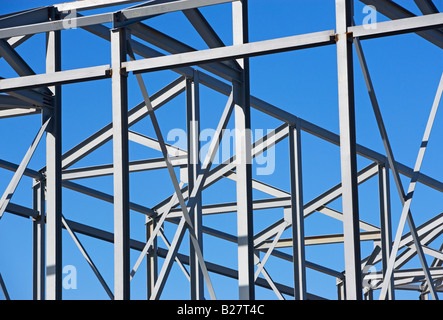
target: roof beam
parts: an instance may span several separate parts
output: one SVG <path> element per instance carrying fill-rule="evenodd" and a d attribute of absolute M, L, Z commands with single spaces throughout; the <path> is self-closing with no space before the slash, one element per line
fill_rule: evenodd
<path fill-rule="evenodd" d="M 20 116 L 28 115 L 37 114 L 41 112 L 39 109 L 32 108 L 28 109 L 18 108 L 13 108 L 9 109 L 0 109 L 0 119 L 15 117 Z"/>
<path fill-rule="evenodd" d="M 103 65 L 101 66 L 91 67 L 48 73 L 6 79 L 0 80 L 0 92 L 5 92 L 23 89 L 35 88 L 53 85 L 59 85 L 78 82 L 109 78 L 111 73 L 109 65 Z"/>
<path fill-rule="evenodd" d="M 381 0 L 359 0 L 363 3 L 367 5 L 371 5 L 375 6 L 378 12 L 389 18 L 393 20 L 405 18 L 415 17 L 415 15 L 409 11 L 399 5 L 393 1 Z M 431 30 L 419 31 L 416 34 L 443 49 L 443 32 L 436 29 Z"/>
<path fill-rule="evenodd" d="M 131 4 L 132 3 L 141 2 L 144 0 L 79 0 L 77 1 L 72 1 L 63 3 L 55 4 L 54 7 L 59 11 L 73 11 L 71 10 L 81 11 L 95 9 L 119 5 Z"/>
<path fill-rule="evenodd" d="M 151 5 L 132 8 L 115 12 L 104 13 L 81 17 L 66 18 L 62 20 L 50 21 L 36 23 L 11 27 L 2 27 L 0 24 L 0 39 L 8 38 L 17 36 L 41 33 L 66 29 L 66 26 L 86 27 L 87 26 L 107 23 L 116 23 L 115 18 L 118 13 L 120 24 L 114 27 L 121 27 L 161 14 L 207 6 L 232 2 L 234 0 L 177 0 L 175 1 L 162 2 Z"/>
<path fill-rule="evenodd" d="M 326 45 L 335 43 L 334 37 L 335 33 L 333 29 L 319 32 L 269 40 L 248 43 L 216 48 L 194 52 L 189 52 L 154 58 L 134 61 L 129 61 L 122 64 L 128 72 L 134 72 L 136 73 L 161 70 L 184 66 L 194 65 L 217 61 L 227 60 L 281 52 Z"/>
<path fill-rule="evenodd" d="M 347 32 L 352 32 L 354 37 L 358 37 L 361 39 L 367 39 L 413 32 L 418 32 L 423 30 L 432 29 L 443 27 L 443 13 L 436 13 L 423 16 L 418 16 L 377 23 L 374 24 L 374 28 L 368 28 L 363 25 L 349 27 Z"/>
<path fill-rule="evenodd" d="M 0 16 L 0 28 L 10 28 L 15 26 L 19 26 L 40 23 L 48 21 L 49 13 L 49 7 L 41 7 L 33 9 Z"/>

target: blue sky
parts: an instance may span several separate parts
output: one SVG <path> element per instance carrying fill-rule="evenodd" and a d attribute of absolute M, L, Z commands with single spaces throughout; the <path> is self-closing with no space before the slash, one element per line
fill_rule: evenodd
<path fill-rule="evenodd" d="M 396 160 L 413 168 L 443 67 L 442 50 L 414 34 L 409 34 L 363 41 L 363 47 Z M 339 132 L 335 45 L 305 50 L 251 58 L 251 94 L 335 133 Z M 269 7 L 269 1 L 251 0 L 249 6 L 250 42 L 335 28 L 335 9 L 333 0 L 278 0 Z M 98 81 L 63 86 L 63 153 L 111 121 L 110 79 Z M 32 221 L 6 213 L 0 222 L 0 270 L 12 299 L 32 299 Z M 340 155 L 338 147 L 308 134 L 302 133 L 303 157 L 304 201 L 308 202 L 340 181 Z M 83 30 L 63 30 L 62 66 L 64 70 L 110 63 L 110 44 Z M 63 213 L 66 218 L 113 232 L 112 204 L 64 189 L 63 194 Z M 0 158 L 19 164 L 40 125 L 40 115 L 2 120 Z M 77 268 L 78 286 L 76 290 L 63 290 L 64 299 L 107 299 L 107 295 L 67 233 L 63 232 L 63 265 L 73 265 Z M 355 56 L 355 87 L 357 142 L 380 153 L 384 151 L 358 61 Z M 131 201 L 150 207 L 172 194 L 173 188 L 166 170 L 131 174 Z M 205 44 L 181 12 L 149 19 L 147 24 L 196 48 L 205 48 Z M 442 194 L 425 186 L 418 185 L 411 208 L 417 226 L 443 211 Z M 439 180 L 443 181 L 443 153 L 439 139 L 443 134 L 443 116 L 438 112 L 421 171 Z M 110 287 L 113 288 L 113 248 L 111 244 L 79 235 L 80 239 Z M 275 172 L 271 175 L 254 177 L 289 192 L 288 142 L 286 138 L 275 147 Z M 185 128 L 184 94 L 182 94 L 156 112 L 164 137 L 172 129 Z M 360 215 L 363 220 L 379 226 L 377 177 L 359 186 Z M 205 238 L 204 254 L 208 261 L 236 268 L 237 253 L 235 244 L 209 237 Z M 306 247 L 307 260 L 341 271 L 344 269 L 342 244 Z M 202 87 L 201 106 L 201 128 L 215 128 L 227 98 Z M 226 45 L 232 44 L 230 4 L 201 10 Z M 35 36 L 16 49 L 37 73 L 44 73 L 44 34 Z M 308 292 L 332 299 L 336 298 L 335 278 L 308 269 Z M 342 232 L 341 223 L 317 213 L 306 219 L 306 236 Z M 235 183 L 227 179 L 205 190 L 203 200 L 205 204 L 235 201 Z M 176 264 L 162 296 L 171 299 L 187 299 L 189 295 L 188 282 Z M 275 281 L 292 285 L 291 263 L 271 259 L 265 266 Z M 236 299 L 238 295 L 235 280 L 211 275 L 218 299 Z M 112 163 L 112 144 L 108 143 L 80 161 L 74 167 Z M 234 214 L 206 216 L 204 225 L 235 234 L 236 218 Z M 170 70 L 143 75 L 151 95 L 178 76 Z M 18 0 L 5 2 L 0 10 L 1 14 L 54 4 L 45 0 Z M 260 210 L 254 214 L 254 231 L 258 232 L 283 216 L 283 210 Z M 12 202 L 32 207 L 32 180 L 23 178 Z M 252 109 L 252 128 L 265 130 L 277 128 L 282 123 Z M 131 294 L 134 299 L 146 299 L 144 264 L 131 283 Z M 112 177 L 103 177 L 76 181 L 112 195 Z M 144 241 L 144 215 L 131 213 L 131 238 Z M 159 157 L 160 153 L 130 143 L 130 160 Z M 401 209 L 400 202 L 392 180 L 392 220 L 395 232 Z M 134 77 L 130 77 L 129 106 L 137 105 L 142 99 Z M 37 170 L 44 166 L 44 141 L 42 141 L 29 167 Z M 130 129 L 156 138 L 149 119 L 145 119 Z M 0 77 L 16 77 L 15 72 L 0 59 Z M 0 190 L 5 189 L 14 173 L 1 169 Z M 257 299 L 276 299 L 273 291 L 257 288 Z M 364 19 L 363 5 L 356 0 L 355 21 L 360 25 Z M 412 0 L 400 0 L 401 4 L 416 14 L 420 14 Z M 363 258 L 371 252 L 372 244 L 364 243 L 361 248 Z M 165 232 L 171 242 L 175 230 L 175 225 L 167 225 Z M 415 299 L 419 294 L 404 292 L 397 296 Z M 187 253 L 189 247 L 186 236 L 179 252 Z M 359 169 L 369 164 L 368 160 L 358 156 Z M 333 209 L 341 210 L 341 198 L 330 205 Z M 139 252 L 131 252 L 131 266 L 136 261 Z M 254 199 L 270 197 L 259 192 L 254 192 Z M 443 11 L 443 1 L 438 0 L 434 3 Z M 387 20 L 383 15 L 377 14 L 378 21 Z M 410 180 L 403 180 L 406 190 Z M 284 237 L 291 236 L 288 229 Z"/>

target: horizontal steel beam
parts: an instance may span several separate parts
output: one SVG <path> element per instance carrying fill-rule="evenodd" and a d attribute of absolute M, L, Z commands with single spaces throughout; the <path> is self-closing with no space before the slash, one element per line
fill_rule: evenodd
<path fill-rule="evenodd" d="M 48 32 L 61 30 L 69 28 L 69 26 L 73 26 L 80 27 L 98 24 L 112 23 L 114 19 L 114 13 L 107 13 L 103 14 L 100 14 L 82 17 L 68 18 L 61 20 L 52 21 L 32 24 L 0 29 L 0 39 L 8 38 L 16 36 L 29 35 Z"/>
<path fill-rule="evenodd" d="M 253 200 L 253 210 L 262 210 L 266 209 L 290 207 L 291 205 L 290 200 L 290 196 L 284 197 L 265 199 Z M 207 205 L 202 206 L 202 215 L 219 214 L 237 212 L 237 206 L 236 202 L 229 202 L 231 203 L 226 203 Z M 169 218 L 176 218 L 181 216 L 181 210 L 177 208 L 172 209 L 168 215 Z"/>
<path fill-rule="evenodd" d="M 70 11 L 74 10 L 79 11 L 89 10 L 103 8 L 111 6 L 124 5 L 138 2 L 142 2 L 145 0 L 83 0 L 81 1 L 73 1 L 56 4 L 52 5 L 59 11 Z"/>
<path fill-rule="evenodd" d="M 121 11 L 97 14 L 88 16 L 76 17 L 53 21 L 37 23 L 26 25 L 11 27 L 0 28 L 0 39 L 8 38 L 18 36 L 34 34 L 67 29 L 71 26 L 76 26 L 77 28 L 100 24 L 114 23 L 116 16 L 119 16 L 119 21 L 123 21 L 126 25 L 132 21 L 140 21 L 156 15 L 196 8 L 201 7 L 231 2 L 234 0 L 195 0 L 191 1 L 185 0 L 174 1 L 129 9 Z"/>
<path fill-rule="evenodd" d="M 361 40 L 407 33 L 431 29 L 435 29 L 443 27 L 443 13 L 436 13 L 423 16 L 419 16 L 383 22 L 376 23 L 370 28 L 364 25 L 348 27 L 348 32 L 353 34 L 351 36 L 360 38 Z"/>
<path fill-rule="evenodd" d="M 335 43 L 335 34 L 334 30 L 328 30 L 319 32 L 288 37 L 262 41 L 230 46 L 177 54 L 154 58 L 126 62 L 121 65 L 126 68 L 127 72 L 136 72 L 134 73 L 162 70 L 167 69 L 193 65 L 197 65 L 210 62 L 220 61 L 275 53 L 327 45 Z"/>
<path fill-rule="evenodd" d="M 35 105 L 31 103 L 24 101 L 23 100 L 13 96 L 7 95 L 0 95 L 0 108 L 3 109 L 3 108 L 7 109 L 14 108 L 31 109 L 35 107 Z"/>
<path fill-rule="evenodd" d="M 331 234 L 329 235 L 309 236 L 305 236 L 304 240 L 306 246 L 319 245 L 331 244 L 342 243 L 344 242 L 344 234 Z M 369 241 L 380 240 L 381 236 L 380 237 L 380 232 L 360 232 L 360 241 Z M 288 238 L 289 239 L 279 239 L 275 245 L 275 248 L 288 248 L 292 247 L 292 239 Z M 269 240 L 255 248 L 262 250 L 267 249 L 273 246 L 272 241 L 274 240 Z"/>
<path fill-rule="evenodd" d="M 17 98 L 23 101 L 27 104 L 31 104 L 36 107 L 52 107 L 53 101 L 53 97 L 50 95 L 45 94 L 32 89 L 27 89 L 25 90 L 9 91 L 9 95 Z"/>
<path fill-rule="evenodd" d="M 393 20 L 406 18 L 415 17 L 416 15 L 402 7 L 394 1 L 382 0 L 361 0 L 359 1 L 365 4 L 374 6 L 378 12 L 389 18 Z M 417 32 L 416 34 L 443 49 L 443 32 L 437 29 L 431 29 Z"/>
<path fill-rule="evenodd" d="M 39 109 L 32 108 L 28 109 L 18 108 L 12 108 L 8 109 L 0 109 L 0 119 L 10 118 L 13 117 L 31 115 L 41 113 L 41 110 Z"/>
<path fill-rule="evenodd" d="M 140 7 L 125 9 L 119 12 L 121 15 L 121 20 L 125 22 L 122 23 L 127 23 L 132 20 L 139 21 L 145 19 L 149 17 L 167 13 L 209 6 L 233 2 L 235 0 L 191 0 L 193 1 L 185 0 L 176 0 L 174 1 L 169 1 L 165 3 L 156 4 Z"/>
<path fill-rule="evenodd" d="M 50 86 L 55 85 L 60 85 L 79 82 L 95 80 L 109 78 L 111 75 L 111 70 L 109 65 L 103 65 L 92 67 L 75 69 L 50 73 L 40 74 L 0 80 L 0 92 L 6 92 L 16 90 Z"/>
<path fill-rule="evenodd" d="M 338 243 L 343 243 L 344 239 L 344 234 L 331 234 L 329 235 L 309 236 L 305 236 L 304 240 L 306 246 L 317 245 L 333 244 Z M 372 232 L 360 232 L 360 241 L 369 241 L 380 240 L 381 236 L 379 231 Z M 292 239 L 288 238 L 289 239 L 279 239 L 275 245 L 275 248 L 287 248 L 292 247 Z M 268 240 L 255 249 L 267 249 L 273 246 L 272 241 L 274 240 Z"/>
<path fill-rule="evenodd" d="M 102 165 L 89 167 L 70 169 L 64 170 L 62 174 L 62 180 L 69 180 L 91 178 L 103 176 L 113 175 L 113 164 L 108 164 L 106 165 Z M 129 172 L 138 172 L 152 170 L 163 169 L 167 168 L 164 158 L 155 158 L 157 159 L 152 159 L 133 161 L 129 161 Z M 175 167 L 186 167 L 187 163 L 187 156 L 181 156 L 179 157 L 174 157 L 170 158 L 171 164 Z"/>
<path fill-rule="evenodd" d="M 405 278 L 420 277 L 424 277 L 424 274 L 423 269 L 417 268 L 419 269 L 411 269 L 395 270 L 394 273 L 394 278 L 397 279 Z M 373 280 L 381 279 L 383 276 L 382 272 L 371 272 L 366 275 L 364 279 L 368 280 L 375 279 Z M 435 268 L 430 268 L 431 275 L 434 277 L 443 277 L 443 268 L 441 267 L 437 267 Z"/>

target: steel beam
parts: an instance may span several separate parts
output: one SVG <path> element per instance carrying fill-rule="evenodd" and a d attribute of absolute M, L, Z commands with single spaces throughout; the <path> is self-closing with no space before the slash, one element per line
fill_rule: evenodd
<path fill-rule="evenodd" d="M 61 220 L 62 202 L 61 156 L 62 146 L 61 118 L 62 114 L 61 95 L 61 85 L 56 85 L 49 88 L 53 93 L 53 108 L 45 110 L 43 114 L 44 119 L 50 118 L 50 124 L 47 129 L 46 142 L 46 211 L 47 209 L 46 218 L 47 223 L 46 230 L 46 290 L 46 299 L 51 300 L 57 300 L 62 299 L 62 224 Z M 61 36 L 60 31 L 47 32 L 46 43 L 46 72 L 52 74 L 61 70 Z M 50 17 L 54 20 L 54 14 Z"/>
<path fill-rule="evenodd" d="M 112 80 L 112 123 L 114 179 L 114 235 L 115 239 L 114 246 L 114 296 L 116 300 L 128 300 L 130 297 L 130 267 L 129 242 L 130 238 L 129 231 L 129 169 L 128 126 L 127 75 L 121 67 L 122 62 L 126 61 L 126 55 L 127 31 L 124 29 L 112 29 L 111 34 Z"/>
<path fill-rule="evenodd" d="M 153 138 L 148 137 L 142 134 L 131 131 L 129 131 L 129 140 L 136 142 L 140 144 L 156 150 L 161 151 L 161 143 L 157 140 Z M 183 156 L 187 156 L 187 152 L 169 144 L 164 143 L 167 151 L 167 154 L 172 158 Z"/>
<path fill-rule="evenodd" d="M 381 0 L 359 0 L 363 3 L 369 5 L 373 5 L 378 12 L 393 20 L 401 19 L 406 18 L 415 17 L 415 15 L 401 6 L 397 3 L 393 1 Z M 434 29 L 429 30 L 419 31 L 416 34 L 439 47 L 443 49 L 443 34 L 440 30 Z"/>
<path fill-rule="evenodd" d="M 62 176 L 63 180 L 70 180 L 90 178 L 98 177 L 103 176 L 113 175 L 113 164 L 106 164 L 97 166 L 77 168 L 64 170 Z M 167 168 L 166 161 L 162 158 L 157 158 L 153 159 L 142 160 L 132 161 L 129 162 L 129 172 L 136 172 L 154 170 L 159 169 L 163 169 Z M 186 167 L 187 163 L 187 155 L 171 158 L 171 165 L 175 167 Z"/>
<path fill-rule="evenodd" d="M 4 109 L 17 108 L 29 109 L 34 107 L 34 105 L 30 103 L 9 95 L 0 95 L 0 110 Z"/>
<path fill-rule="evenodd" d="M 53 99 L 51 95 L 49 95 L 43 94 L 35 90 L 31 89 L 26 89 L 24 90 L 19 90 L 9 91 L 8 94 L 13 97 L 15 97 L 23 101 L 24 101 L 25 105 L 30 104 L 36 107 L 52 107 L 53 101 Z"/>
<path fill-rule="evenodd" d="M 236 60 L 242 69 L 242 82 L 234 82 L 233 87 L 235 122 L 235 140 L 236 168 L 237 180 L 236 184 L 237 200 L 237 224 L 238 246 L 238 270 L 239 300 L 255 300 L 254 275 L 253 217 L 252 200 L 252 154 L 250 142 L 251 140 L 250 98 L 249 61 L 247 58 Z M 234 46 L 240 46 L 249 43 L 248 18 L 248 4 L 247 0 L 240 0 L 232 3 L 233 39 Z"/>
<path fill-rule="evenodd" d="M 45 300 L 45 268 L 46 264 L 45 255 L 45 228 L 46 224 L 45 196 L 44 192 L 45 186 L 44 180 L 38 183 L 35 181 L 33 189 L 33 209 L 37 211 L 38 215 L 33 220 L 33 300 Z"/>
<path fill-rule="evenodd" d="M 48 72 L 44 74 L 31 75 L 15 78 L 0 80 L 0 92 L 8 92 L 17 90 L 34 88 L 66 84 L 87 81 L 109 78 L 110 76 L 110 65 L 102 65 L 93 67 L 81 68 L 72 70 Z"/>
<path fill-rule="evenodd" d="M 361 40 L 407 33 L 422 31 L 422 30 L 437 29 L 443 27 L 443 13 L 436 13 L 427 15 L 407 18 L 383 22 L 375 23 L 371 29 L 364 26 L 352 26 L 348 27 L 348 32 L 352 33 L 353 37 L 360 38 Z"/>
<path fill-rule="evenodd" d="M 38 8 L 32 9 L 14 13 L 9 14 L 0 16 L 0 28 L 9 28 L 17 26 L 47 22 L 48 20 L 48 13 L 50 9 L 47 7 L 40 7 Z"/>
<path fill-rule="evenodd" d="M 392 247 L 392 233 L 391 214 L 390 191 L 389 164 L 387 163 L 385 164 L 380 164 L 378 177 L 379 177 L 379 186 L 380 208 L 380 222 L 381 238 L 382 260 L 383 270 L 386 271 L 388 262 Z M 395 290 L 393 280 L 391 277 L 391 282 L 387 292 L 386 300 L 395 300 Z"/>
<path fill-rule="evenodd" d="M 199 72 L 195 71 L 193 79 L 187 79 L 186 88 L 186 104 L 187 126 L 187 144 L 188 148 L 187 157 L 187 173 L 188 189 L 193 190 L 196 184 L 197 178 L 200 173 L 201 168 L 200 149 L 200 109 Z M 198 264 L 198 257 L 195 252 L 193 245 L 191 245 L 189 254 L 190 260 L 190 278 L 191 300 L 204 300 L 203 275 Z M 196 238 L 201 250 L 203 250 L 202 217 L 202 193 L 201 191 L 196 194 L 196 201 L 195 208 L 191 216 Z"/>
<path fill-rule="evenodd" d="M 56 4 L 53 5 L 59 12 L 66 11 L 80 11 L 96 9 L 103 8 L 111 6 L 124 5 L 139 2 L 143 2 L 143 0 L 84 0 L 80 1 L 73 1 Z"/>
<path fill-rule="evenodd" d="M 99 14 L 83 17 L 70 18 L 66 18 L 62 20 L 54 20 L 46 22 L 37 23 L 6 28 L 0 28 L 0 39 L 10 38 L 17 36 L 31 35 L 48 32 L 56 31 L 60 31 L 66 29 L 66 26 L 75 25 L 78 27 L 88 26 L 93 25 L 107 23 L 112 23 L 114 18 L 114 13 L 105 13 L 103 14 Z"/>
<path fill-rule="evenodd" d="M 358 224 L 359 218 L 357 174 L 356 153 L 355 118 L 354 93 L 353 72 L 353 58 L 352 43 L 348 39 L 348 27 L 352 25 L 353 13 L 353 5 L 352 1 L 346 0 L 336 0 L 337 48 L 338 82 L 339 110 L 340 134 L 341 172 L 343 190 L 342 199 L 343 212 L 344 218 L 343 225 L 345 241 L 344 241 L 346 285 L 346 298 L 352 300 L 362 300 L 361 279 L 359 228 Z"/>
<path fill-rule="evenodd" d="M 119 15 L 124 24 L 120 24 L 121 27 L 136 22 L 161 14 L 195 8 L 232 2 L 232 0 L 195 0 L 191 1 L 185 0 L 176 0 L 147 6 L 137 7 L 115 12 L 96 14 L 91 16 L 67 18 L 57 21 L 44 22 L 5 28 L 0 28 L 0 39 L 8 38 L 18 36 L 34 34 L 61 30 L 66 29 L 66 26 L 74 25 L 78 27 L 82 27 L 107 23 L 113 23 L 117 26 L 118 22 L 114 20 L 116 15 Z"/>
<path fill-rule="evenodd" d="M 146 253 L 147 265 L 146 271 L 147 287 L 147 298 L 150 297 L 154 289 L 155 284 L 157 280 L 158 268 L 158 258 L 157 251 L 158 249 L 157 238 L 155 235 L 152 244 L 152 249 Z M 157 225 L 156 220 L 146 217 L 146 241 L 147 243 L 152 236 L 153 238 L 154 231 Z"/>
<path fill-rule="evenodd" d="M 302 171 L 301 138 L 301 129 L 299 124 L 297 127 L 289 127 L 289 142 L 290 164 L 291 194 L 292 241 L 293 252 L 294 284 L 294 296 L 296 300 L 306 300 L 306 282 L 305 257 L 304 214 L 303 192 Z"/>
<path fill-rule="evenodd" d="M 41 112 L 42 111 L 32 108 L 31 108 L 27 110 L 20 108 L 14 108 L 12 109 L 6 109 L 4 110 L 0 109 L 0 119 L 4 119 L 9 118 L 23 116 L 37 114 Z"/>
<path fill-rule="evenodd" d="M 329 45 L 333 43 L 335 34 L 334 30 L 327 30 L 313 33 L 283 38 L 246 43 L 235 43 L 231 46 L 202 50 L 195 52 L 189 52 L 154 58 L 126 62 L 124 65 L 128 72 L 148 72 L 181 67 L 186 66 L 203 64 L 211 62 L 236 59 L 281 52 L 310 48 L 320 46 Z"/>
<path fill-rule="evenodd" d="M 344 234 L 329 234 L 331 235 L 307 236 L 304 239 L 305 246 L 322 245 L 338 243 L 344 243 Z M 380 231 L 371 231 L 369 232 L 361 232 L 360 235 L 361 241 L 375 241 L 380 240 Z M 293 238 L 288 239 L 280 239 L 275 245 L 276 248 L 293 248 Z M 268 240 L 256 248 L 261 250 L 269 248 L 271 245 L 271 240 Z"/>
<path fill-rule="evenodd" d="M 131 20 L 138 21 L 145 19 L 151 16 L 154 16 L 171 12 L 181 11 L 196 8 L 215 5 L 232 2 L 234 0 L 195 0 L 191 1 L 185 0 L 177 0 L 173 1 L 169 1 L 164 3 L 155 4 L 147 6 L 127 9 L 121 11 L 122 17 L 126 24 L 131 22 Z"/>

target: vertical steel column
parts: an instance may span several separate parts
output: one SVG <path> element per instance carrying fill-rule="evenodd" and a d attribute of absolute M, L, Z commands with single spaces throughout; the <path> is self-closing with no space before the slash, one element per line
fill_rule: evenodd
<path fill-rule="evenodd" d="M 33 194 L 33 206 L 34 210 L 38 211 L 38 217 L 33 220 L 33 300 L 45 300 L 45 186 L 44 181 L 34 181 Z"/>
<path fill-rule="evenodd" d="M 61 215 L 62 206 L 61 202 L 62 198 L 61 134 L 61 86 L 54 86 L 49 88 L 53 94 L 53 104 L 52 108 L 45 108 L 43 112 L 43 123 L 51 116 L 51 121 L 46 129 L 47 133 L 46 144 L 46 206 L 47 210 L 46 217 L 46 269 L 46 298 L 49 300 L 58 300 L 62 298 L 62 239 L 61 235 L 62 227 Z M 46 73 L 61 71 L 61 31 L 51 31 L 46 34 Z M 55 21 L 55 14 L 52 10 L 50 19 Z"/>
<path fill-rule="evenodd" d="M 199 93 L 199 75 L 198 71 L 194 71 L 193 79 L 187 79 L 186 82 L 187 132 L 188 158 L 188 193 L 193 191 L 197 177 L 200 173 L 201 166 L 199 132 L 200 134 L 200 116 Z M 204 300 L 203 276 L 198 262 L 198 258 L 195 252 L 194 246 L 190 242 L 190 270 L 191 300 Z M 195 236 L 199 244 L 201 250 L 203 251 L 202 226 L 201 197 L 201 191 L 196 196 L 196 205 L 191 217 L 194 228 Z"/>
<path fill-rule="evenodd" d="M 304 220 L 303 199 L 302 176 L 301 140 L 300 122 L 298 120 L 296 127 L 289 126 L 290 173 L 291 185 L 291 201 L 292 223 L 293 253 L 294 283 L 294 296 L 295 300 L 303 300 L 307 299 L 306 288 L 305 251 L 304 240 Z"/>
<path fill-rule="evenodd" d="M 336 278 L 337 294 L 337 300 L 346 300 L 345 283 L 345 281 L 339 278 Z"/>
<path fill-rule="evenodd" d="M 125 70 L 121 68 L 121 63 L 126 61 L 126 43 L 127 37 L 125 28 L 111 30 L 112 89 L 112 107 L 113 129 L 113 155 L 114 177 L 114 286 L 115 284 L 114 295 L 116 300 L 130 299 L 130 287 L 129 226 L 129 172 L 128 139 L 128 112 L 127 89 L 127 75 Z"/>
<path fill-rule="evenodd" d="M 341 164 L 343 215 L 344 244 L 346 287 L 346 298 L 352 300 L 362 300 L 361 272 L 361 255 L 360 250 L 359 227 L 358 191 L 357 176 L 356 153 L 355 118 L 354 94 L 353 71 L 353 62 L 352 39 L 348 39 L 347 27 L 352 25 L 353 15 L 353 0 L 336 0 L 337 63 L 338 71 L 339 120 L 340 124 L 340 142 Z"/>
<path fill-rule="evenodd" d="M 152 245 L 151 249 L 147 253 L 147 298 L 149 299 L 154 289 L 155 283 L 157 279 L 158 266 L 157 261 L 157 239 L 155 238 Z M 153 233 L 156 226 L 155 220 L 148 217 L 146 217 L 146 241 L 149 241 Z"/>
<path fill-rule="evenodd" d="M 379 164 L 379 184 L 380 206 L 380 220 L 381 238 L 381 242 L 383 273 L 385 274 L 387 267 L 389 259 L 392 246 L 391 212 L 390 195 L 390 184 L 388 163 L 383 164 Z M 395 300 L 394 280 L 391 275 L 390 284 L 387 294 L 387 300 Z"/>
<path fill-rule="evenodd" d="M 236 60 L 242 69 L 242 82 L 234 82 L 233 87 L 235 122 L 236 167 L 237 179 L 237 222 L 238 244 L 238 262 L 239 300 L 255 300 L 254 275 L 253 219 L 252 212 L 252 173 L 251 164 L 252 158 L 251 154 L 250 119 L 250 98 L 249 75 L 249 60 L 245 58 Z M 232 2 L 233 24 L 233 45 L 248 43 L 248 21 L 247 0 L 240 0 Z"/>

